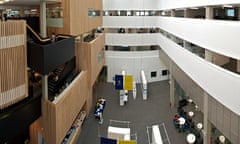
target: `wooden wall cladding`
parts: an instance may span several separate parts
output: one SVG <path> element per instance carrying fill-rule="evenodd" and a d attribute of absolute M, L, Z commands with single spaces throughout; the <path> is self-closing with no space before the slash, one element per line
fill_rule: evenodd
<path fill-rule="evenodd" d="M 90 63 L 91 69 L 90 67 L 91 74 L 91 78 L 90 83 L 91 81 L 90 85 L 93 86 L 102 68 L 105 63 L 105 34 L 99 34 L 96 39 L 91 42 L 89 46 L 90 46 L 91 52 L 91 65 Z"/>
<path fill-rule="evenodd" d="M 28 95 L 27 71 L 27 67 L 26 46 L 26 25 L 25 21 L 22 20 L 18 21 L 11 20 L 7 21 L 0 21 L 0 109 L 6 108 L 7 107 L 27 97 Z"/>
<path fill-rule="evenodd" d="M 60 34 L 64 34 L 63 31 L 64 28 L 54 27 L 47 27 L 47 35 L 50 36 L 53 34 L 51 33 Z"/>
<path fill-rule="evenodd" d="M 90 45 L 86 42 L 77 41 L 76 44 L 76 54 L 75 52 L 76 56 L 76 65 L 78 70 L 85 70 L 89 69 L 90 63 L 89 57 L 90 58 L 91 56 L 89 48 L 88 50 L 88 45 Z"/>
<path fill-rule="evenodd" d="M 56 144 L 57 144 L 61 143 L 80 111 L 83 107 L 89 94 L 89 90 L 86 83 L 87 79 L 87 73 L 86 71 L 82 71 L 76 78 L 68 88 L 59 96 L 59 100 L 56 100 L 52 102 L 44 100 L 42 102 L 42 119 L 44 132 L 43 133 L 43 137 L 46 139 L 47 143 Z"/>
<path fill-rule="evenodd" d="M 64 28 L 63 32 L 66 34 L 77 35 L 87 32 L 91 31 L 93 29 L 97 28 L 98 26 L 102 26 L 102 15 L 97 17 L 89 17 L 88 14 L 88 10 L 89 8 L 98 10 L 102 11 L 102 0 L 97 1 L 89 0 L 70 0 L 72 1 L 66 0 L 62 0 L 63 13 L 64 17 Z"/>
<path fill-rule="evenodd" d="M 105 53 L 104 49 L 105 45 L 105 34 L 98 34 L 98 35 L 95 39 L 90 42 L 89 43 L 85 42 L 78 41 L 76 45 L 76 51 L 77 65 L 78 69 L 80 69 L 87 70 L 89 73 L 89 84 L 90 88 L 95 82 L 102 68 L 105 63 Z M 100 59 L 98 58 L 103 57 Z"/>

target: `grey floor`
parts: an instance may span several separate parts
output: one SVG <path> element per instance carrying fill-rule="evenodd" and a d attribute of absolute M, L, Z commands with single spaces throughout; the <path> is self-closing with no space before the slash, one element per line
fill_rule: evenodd
<path fill-rule="evenodd" d="M 170 140 L 171 144 L 185 144 L 186 133 L 178 133 L 178 132 L 173 125 L 173 117 L 176 112 L 176 109 L 170 109 L 169 100 L 169 86 L 168 81 L 164 81 L 160 82 L 155 82 L 148 85 L 148 100 L 143 100 L 140 91 L 140 85 L 137 85 L 137 98 L 134 100 L 130 92 L 128 102 L 125 106 L 119 106 L 119 91 L 115 90 L 113 83 L 99 83 L 95 86 L 93 94 L 94 94 L 93 105 L 98 97 L 102 97 L 106 99 L 107 103 L 103 115 L 104 120 L 103 124 L 99 124 L 95 118 L 93 114 L 93 107 L 89 116 L 86 118 L 82 127 L 82 130 L 78 140 L 78 144 L 100 144 L 100 136 L 107 137 L 107 128 L 110 124 L 109 121 L 112 120 L 129 121 L 130 123 L 131 133 L 136 133 L 137 137 L 137 144 L 149 144 L 148 140 L 147 127 L 153 124 L 157 124 L 164 123 Z"/>

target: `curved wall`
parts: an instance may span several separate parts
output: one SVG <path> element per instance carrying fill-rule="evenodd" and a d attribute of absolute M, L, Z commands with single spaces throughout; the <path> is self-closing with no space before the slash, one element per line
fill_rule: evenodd
<path fill-rule="evenodd" d="M 148 10 L 152 10 L 159 9 L 160 7 L 160 1 L 158 0 L 151 0 L 151 2 L 148 1 L 150 0 L 129 0 L 131 1 L 127 0 L 103 0 L 103 9 L 106 10 L 144 10 L 142 9 Z"/>
<path fill-rule="evenodd" d="M 157 35 L 160 35 L 157 33 L 146 33 L 142 34 L 132 33 L 123 34 L 111 33 L 107 33 L 106 35 L 106 39 L 105 44 L 108 45 L 114 45 L 119 46 L 123 45 L 132 46 L 144 46 L 157 45 Z"/>
<path fill-rule="evenodd" d="M 127 28 L 131 27 L 138 28 L 148 28 L 157 27 L 158 25 L 156 19 L 159 17 L 157 16 L 103 16 L 103 27 L 110 28 L 121 28 L 119 27 Z"/>
<path fill-rule="evenodd" d="M 145 71 L 145 74 L 148 82 L 152 82 L 157 81 L 164 80 L 168 79 L 168 75 L 164 76 L 162 74 L 162 70 L 166 70 L 167 69 L 165 65 L 159 60 L 159 50 L 155 50 L 153 51 L 135 51 L 129 52 L 109 51 L 105 51 L 106 55 L 106 63 L 105 63 L 108 67 L 107 81 L 109 82 L 113 82 L 113 78 L 116 74 L 120 74 L 122 70 L 126 70 L 126 74 L 132 75 L 134 76 L 134 80 L 138 83 L 140 83 L 140 71 L 143 70 Z M 153 72 L 154 70 L 157 74 L 156 77 L 151 77 L 151 72 Z"/>
<path fill-rule="evenodd" d="M 106 10 L 163 10 L 179 8 L 193 7 L 208 6 L 214 5 L 233 4 L 239 4 L 240 2 L 239 0 L 181 0 L 181 2 L 178 1 L 180 0 L 150 0 L 152 1 L 146 0 L 130 0 L 132 1 L 126 0 L 110 0 L 112 1 L 107 0 L 103 0 L 103 9 Z"/>
<path fill-rule="evenodd" d="M 239 103 L 240 99 L 239 94 L 240 96 L 240 91 L 239 87 L 240 83 L 240 76 L 223 69 L 213 64 L 212 64 L 205 60 L 200 58 L 186 50 L 182 48 L 181 47 L 164 36 L 160 34 L 158 38 L 158 40 L 159 44 L 162 49 L 181 69 L 209 94 L 231 110 L 237 114 L 240 115 L 240 107 Z"/>
<path fill-rule="evenodd" d="M 239 0 L 181 0 L 181 2 L 178 1 L 180 0 L 159 0 L 160 2 L 159 1 L 160 9 L 162 10 L 167 9 L 165 10 L 170 9 L 180 8 L 195 7 L 199 7 L 204 6 L 202 7 L 215 5 L 232 4 L 239 4 L 240 2 Z"/>
<path fill-rule="evenodd" d="M 204 48 L 223 55 L 237 59 L 240 59 L 240 50 L 239 48 L 240 42 L 239 40 L 240 26 L 238 21 L 224 21 L 216 20 L 196 19 L 184 18 L 164 17 L 158 17 L 158 27 L 159 27 L 164 30 L 187 41 L 191 42 Z"/>

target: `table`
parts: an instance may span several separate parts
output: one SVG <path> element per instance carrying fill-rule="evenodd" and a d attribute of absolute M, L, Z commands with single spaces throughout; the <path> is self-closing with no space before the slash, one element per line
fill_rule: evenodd
<path fill-rule="evenodd" d="M 196 141 L 196 137 L 193 133 L 189 133 L 186 138 L 186 139 L 188 143 L 188 144 L 192 144 Z"/>
<path fill-rule="evenodd" d="M 188 116 L 192 118 L 194 116 L 194 112 L 193 111 L 189 111 L 188 114 Z"/>
<path fill-rule="evenodd" d="M 181 117 L 178 119 L 179 121 L 180 126 L 184 125 L 186 120 L 184 119 L 186 118 Z"/>
<path fill-rule="evenodd" d="M 199 111 L 199 108 L 196 104 L 195 107 L 195 111 Z"/>
<path fill-rule="evenodd" d="M 130 140 L 130 128 L 125 128 L 115 127 L 109 126 L 108 129 L 108 138 L 110 138 L 120 140 Z"/>
<path fill-rule="evenodd" d="M 219 135 L 219 139 L 220 143 L 224 144 L 225 142 L 225 136 L 221 135 L 220 137 Z"/>
<path fill-rule="evenodd" d="M 152 140 L 154 144 L 163 144 L 162 138 L 161 135 L 160 130 L 158 125 L 153 125 L 152 128 Z"/>
<path fill-rule="evenodd" d="M 203 124 L 201 123 L 197 123 L 197 127 L 200 131 L 203 127 Z"/>
<path fill-rule="evenodd" d="M 193 103 L 193 100 L 189 98 L 188 101 L 189 103 Z"/>

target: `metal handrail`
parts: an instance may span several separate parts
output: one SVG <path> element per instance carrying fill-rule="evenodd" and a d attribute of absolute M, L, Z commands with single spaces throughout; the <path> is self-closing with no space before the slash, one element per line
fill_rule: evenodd
<path fill-rule="evenodd" d="M 34 35 L 41 43 L 45 43 L 51 41 L 51 39 L 49 38 L 43 38 L 38 35 L 27 23 L 26 25 L 27 27 Z"/>

